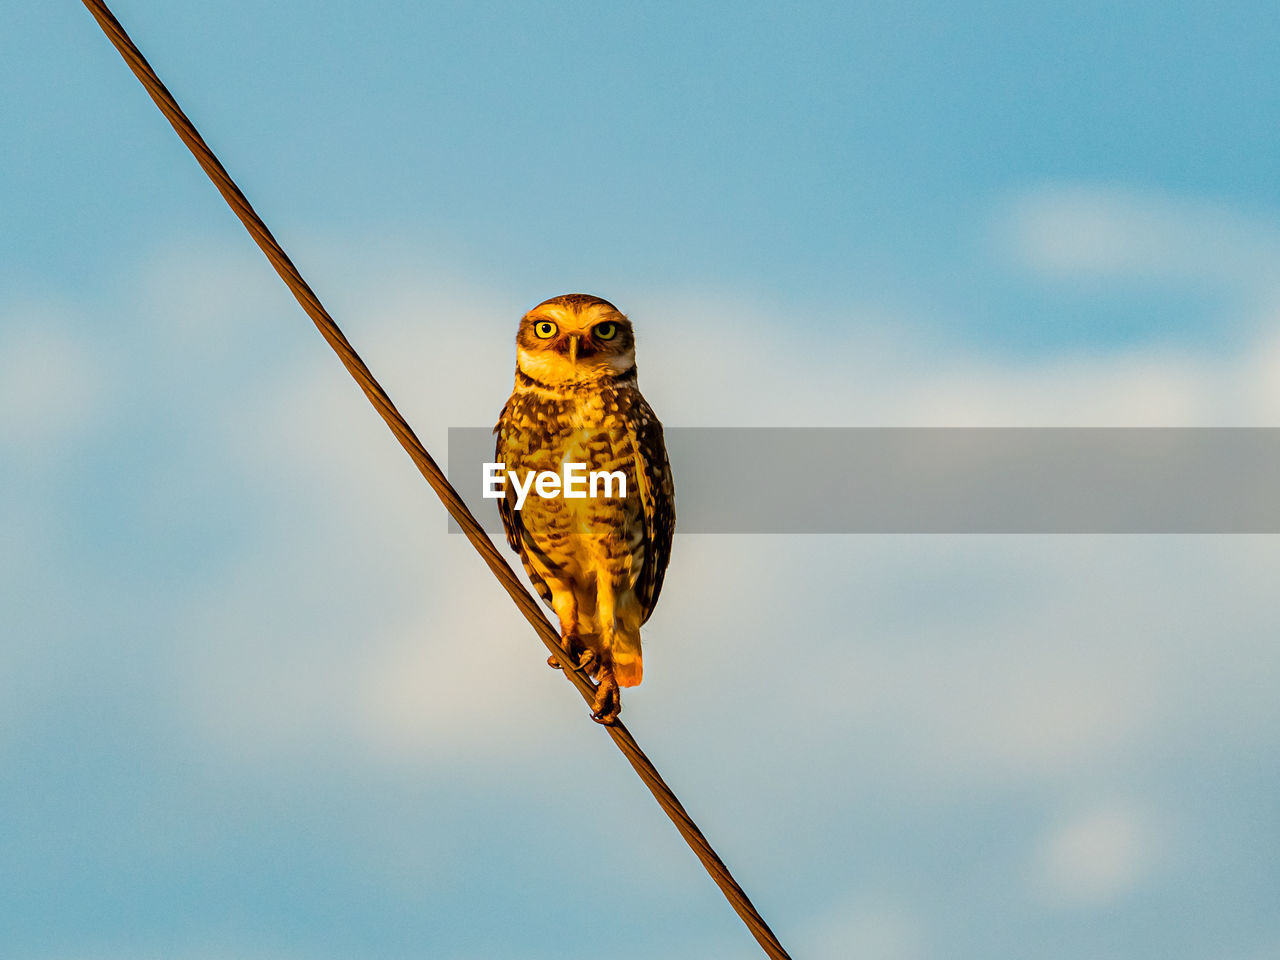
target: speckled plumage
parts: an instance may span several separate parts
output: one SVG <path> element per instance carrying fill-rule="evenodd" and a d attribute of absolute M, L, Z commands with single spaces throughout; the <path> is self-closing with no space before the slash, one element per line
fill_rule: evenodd
<path fill-rule="evenodd" d="M 510 483 L 499 507 L 509 543 L 518 552 L 533 585 L 558 616 L 565 649 L 588 665 L 599 686 L 595 717 L 609 723 L 621 708 L 616 687 L 638 685 L 643 675 L 640 628 L 654 610 L 662 585 L 674 531 L 674 492 L 660 423 L 638 389 L 634 360 L 634 341 L 629 321 L 609 302 L 579 293 L 546 300 L 523 317 L 519 333 L 516 383 L 497 424 L 496 459 L 521 476 L 528 470 L 562 472 L 563 463 L 585 463 L 587 471 L 620 471 L 626 476 L 626 496 L 544 499 L 532 493 L 518 512 Z"/>

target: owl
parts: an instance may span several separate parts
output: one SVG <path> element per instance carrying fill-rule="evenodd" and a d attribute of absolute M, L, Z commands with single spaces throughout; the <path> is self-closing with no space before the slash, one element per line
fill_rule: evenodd
<path fill-rule="evenodd" d="M 496 425 L 496 460 L 520 477 L 533 470 L 565 474 L 565 464 L 583 464 L 586 472 L 622 474 L 617 484 L 593 484 L 587 496 L 539 496 L 530 491 L 521 508 L 512 482 L 498 503 L 508 543 L 519 555 L 532 584 L 558 617 L 563 650 L 591 675 L 597 685 L 592 717 L 602 723 L 613 723 L 621 708 L 619 687 L 640 684 L 643 667 L 640 630 L 657 603 L 669 557 L 675 521 L 674 490 L 661 425 L 638 389 L 632 323 L 608 301 L 586 294 L 568 294 L 540 303 L 522 318 L 518 332 L 515 384 Z"/>

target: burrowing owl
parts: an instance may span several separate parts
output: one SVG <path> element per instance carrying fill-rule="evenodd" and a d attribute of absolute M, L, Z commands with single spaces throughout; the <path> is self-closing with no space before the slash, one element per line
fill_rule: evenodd
<path fill-rule="evenodd" d="M 496 458 L 509 472 L 548 471 L 563 475 L 565 463 L 584 464 L 587 472 L 621 471 L 626 481 L 608 490 L 601 482 L 594 497 L 539 497 L 530 492 L 520 511 L 510 482 L 499 506 L 508 542 L 519 553 L 529 578 L 559 619 L 563 647 L 598 681 L 593 717 L 610 724 L 620 712 L 619 687 L 642 682 L 641 628 L 656 606 L 668 562 L 675 520 L 673 486 L 660 423 L 638 389 L 631 322 L 611 304 L 591 295 L 571 294 L 544 301 L 523 317 L 518 333 L 515 385 L 496 426 Z"/>

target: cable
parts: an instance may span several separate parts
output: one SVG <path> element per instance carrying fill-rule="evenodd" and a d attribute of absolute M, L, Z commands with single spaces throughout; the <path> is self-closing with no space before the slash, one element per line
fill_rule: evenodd
<path fill-rule="evenodd" d="M 214 184 L 403 447 L 477 551 L 588 704 L 593 704 L 595 687 L 588 675 L 560 648 L 559 635 L 538 604 L 494 546 L 483 529 L 277 241 L 105 3 L 98 0 L 82 1 Z M 657 770 L 622 723 L 616 721 L 605 728 L 769 957 L 790 960 L 788 954 Z"/>

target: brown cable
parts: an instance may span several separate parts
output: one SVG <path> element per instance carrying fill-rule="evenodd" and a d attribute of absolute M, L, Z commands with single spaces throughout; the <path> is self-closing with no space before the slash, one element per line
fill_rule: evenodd
<path fill-rule="evenodd" d="M 93 16 L 304 309 L 453 517 L 587 703 L 592 705 L 596 691 L 591 679 L 563 652 L 555 629 L 412 430 L 274 237 L 105 3 L 100 0 L 82 0 Z M 769 957 L 790 960 L 787 952 L 646 755 L 620 720 L 605 728 Z"/>

